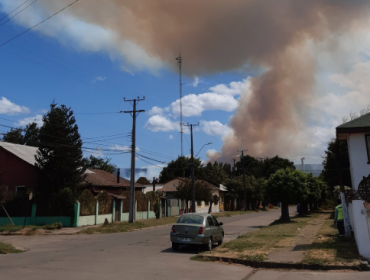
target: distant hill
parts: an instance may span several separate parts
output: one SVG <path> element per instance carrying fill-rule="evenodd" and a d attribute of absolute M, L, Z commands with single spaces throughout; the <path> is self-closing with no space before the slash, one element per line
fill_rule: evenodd
<path fill-rule="evenodd" d="M 305 173 L 311 173 L 314 175 L 312 176 L 318 177 L 324 168 L 322 164 L 304 164 Z M 295 166 L 297 170 L 302 170 L 302 165 L 300 164 L 296 165 Z"/>

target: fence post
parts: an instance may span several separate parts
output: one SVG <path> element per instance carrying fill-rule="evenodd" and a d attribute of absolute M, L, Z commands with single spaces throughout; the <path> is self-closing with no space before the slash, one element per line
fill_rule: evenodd
<path fill-rule="evenodd" d="M 99 213 L 99 203 L 97 200 L 96 202 L 95 217 L 95 225 L 97 225 Z"/>
<path fill-rule="evenodd" d="M 114 198 L 112 201 L 112 224 L 115 220 L 115 205 L 116 201 Z"/>
<path fill-rule="evenodd" d="M 137 200 L 135 200 L 135 207 L 134 216 L 134 220 L 136 220 L 137 206 Z"/>
<path fill-rule="evenodd" d="M 34 202 L 32 205 L 31 216 L 31 218 L 35 218 L 36 216 L 36 205 Z"/>
<path fill-rule="evenodd" d="M 119 212 L 120 210 L 119 215 L 119 221 L 122 221 L 122 218 L 123 214 L 122 216 L 123 206 L 123 201 L 121 198 L 120 203 L 120 205 L 119 210 L 120 208 Z"/>
<path fill-rule="evenodd" d="M 149 198 L 147 205 L 147 219 L 149 219 L 150 215 L 149 217 L 150 213 L 150 200 Z"/>
<path fill-rule="evenodd" d="M 73 223 L 73 227 L 78 227 L 79 225 L 80 208 L 80 204 L 79 201 L 76 201 L 74 204 L 74 214 Z M 35 211 L 36 209 L 36 204 L 35 206 Z"/>

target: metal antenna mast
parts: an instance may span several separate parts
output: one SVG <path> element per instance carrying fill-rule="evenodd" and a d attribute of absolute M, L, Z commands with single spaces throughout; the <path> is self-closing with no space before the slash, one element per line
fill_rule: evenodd
<path fill-rule="evenodd" d="M 183 130 L 182 113 L 182 74 L 181 70 L 182 64 L 182 59 L 181 52 L 180 52 L 178 57 L 176 58 L 178 67 L 179 67 L 179 82 L 180 100 L 180 124 L 179 122 L 180 127 L 181 143 L 181 156 L 183 156 Z"/>

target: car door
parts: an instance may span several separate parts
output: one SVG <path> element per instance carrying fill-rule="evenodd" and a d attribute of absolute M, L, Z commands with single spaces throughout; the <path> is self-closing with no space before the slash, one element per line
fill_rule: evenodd
<path fill-rule="evenodd" d="M 214 235 L 218 236 L 217 237 L 217 240 L 221 240 L 222 236 L 223 227 L 222 229 L 222 227 L 214 216 L 211 216 L 213 222 L 215 226 L 214 227 Z"/>
<path fill-rule="evenodd" d="M 207 216 L 207 226 L 206 231 L 208 231 L 208 236 L 211 235 L 213 239 L 213 241 L 217 241 L 217 236 L 215 236 L 215 234 L 218 235 L 215 232 L 215 230 L 214 221 L 213 221 L 211 216 Z"/>

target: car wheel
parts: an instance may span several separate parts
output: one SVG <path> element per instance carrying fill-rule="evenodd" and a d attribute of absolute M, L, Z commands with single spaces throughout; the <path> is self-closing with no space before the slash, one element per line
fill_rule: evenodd
<path fill-rule="evenodd" d="M 179 247 L 179 244 L 178 243 L 174 243 L 173 241 L 172 245 L 172 249 L 175 251 L 177 251 Z"/>
<path fill-rule="evenodd" d="M 222 245 L 224 236 L 224 233 L 222 233 L 221 238 L 218 242 L 218 246 Z"/>
<path fill-rule="evenodd" d="M 211 251 L 212 249 L 213 242 L 211 236 L 208 241 L 208 245 L 207 243 L 206 248 L 207 251 Z"/>

